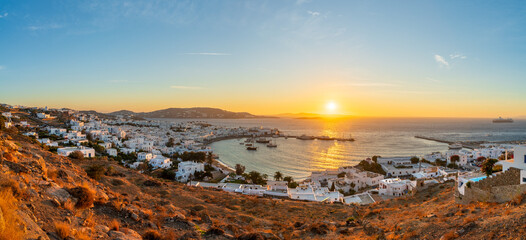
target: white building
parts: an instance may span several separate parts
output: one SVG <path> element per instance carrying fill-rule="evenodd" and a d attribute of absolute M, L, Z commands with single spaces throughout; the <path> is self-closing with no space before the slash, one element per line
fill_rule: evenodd
<path fill-rule="evenodd" d="M 404 195 L 408 193 L 412 190 L 411 185 L 411 181 L 409 180 L 402 180 L 398 178 L 392 178 L 388 179 L 385 179 L 380 181 L 379 188 L 379 194 L 381 195 L 394 196 L 400 196 Z"/>
<path fill-rule="evenodd" d="M 116 157 L 118 154 L 117 150 L 113 148 L 110 148 L 106 149 L 106 151 L 108 155 Z"/>
<path fill-rule="evenodd" d="M 49 114 L 41 113 L 37 113 L 37 117 L 41 119 L 51 118 L 50 117 L 52 116 Z"/>
<path fill-rule="evenodd" d="M 95 151 L 93 148 L 81 147 L 66 147 L 64 148 L 59 148 L 57 151 L 58 154 L 64 156 L 68 156 L 72 153 L 76 151 L 79 151 L 83 153 L 84 155 L 84 157 L 88 158 L 95 157 Z"/>
<path fill-rule="evenodd" d="M 242 184 L 239 188 L 234 191 L 237 193 L 241 193 L 247 195 L 252 195 L 263 196 L 263 193 L 267 190 L 266 187 L 260 186 L 262 185 L 246 184 Z"/>
<path fill-rule="evenodd" d="M 204 164 L 190 161 L 186 161 L 184 162 L 180 162 L 178 165 L 178 170 L 176 173 L 176 179 L 182 182 L 184 182 L 188 181 L 191 175 L 193 176 L 197 172 L 204 172 Z"/>
<path fill-rule="evenodd" d="M 140 161 L 145 161 L 149 160 L 153 158 L 153 154 L 152 153 L 144 152 L 139 152 L 137 155 L 137 160 Z"/>
<path fill-rule="evenodd" d="M 156 155 L 151 159 L 149 160 L 149 164 L 155 169 L 160 168 L 164 168 L 166 169 L 171 167 L 172 163 L 170 159 L 171 158 L 167 158 L 161 155 Z"/>

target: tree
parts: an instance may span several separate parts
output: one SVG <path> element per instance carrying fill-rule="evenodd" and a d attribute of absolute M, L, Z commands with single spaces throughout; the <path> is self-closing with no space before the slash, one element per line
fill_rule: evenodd
<path fill-rule="evenodd" d="M 168 142 L 166 143 L 166 147 L 171 147 L 175 146 L 175 139 L 173 138 L 169 138 Z"/>
<path fill-rule="evenodd" d="M 236 164 L 235 169 L 236 175 L 241 175 L 243 174 L 245 170 L 245 166 L 244 166 L 240 164 Z"/>
<path fill-rule="evenodd" d="M 499 161 L 496 159 L 487 159 L 482 163 L 481 170 L 484 173 L 489 177 L 493 172 L 493 169 L 494 165 Z"/>
<path fill-rule="evenodd" d="M 261 174 L 262 173 L 260 173 L 256 171 L 252 171 L 248 173 L 248 177 L 254 185 L 255 184 L 266 184 L 266 182 Z"/>
<path fill-rule="evenodd" d="M 338 178 L 342 178 L 345 177 L 346 173 L 344 172 L 340 172 L 337 176 Z"/>
<path fill-rule="evenodd" d="M 331 191 L 335 191 L 335 184 L 333 181 L 332 184 L 329 190 Z"/>
<path fill-rule="evenodd" d="M 69 154 L 69 156 L 70 158 L 77 159 L 81 160 L 84 159 L 84 154 L 80 151 L 75 151 Z"/>
<path fill-rule="evenodd" d="M 373 160 L 376 164 L 377 161 L 377 157 L 378 158 L 382 156 L 376 156 L 376 155 L 372 157 L 372 162 Z"/>
<path fill-rule="evenodd" d="M 281 181 L 283 178 L 283 176 L 281 172 L 277 171 L 278 172 L 275 172 L 274 176 L 274 180 L 277 181 Z"/>
<path fill-rule="evenodd" d="M 414 156 L 413 157 L 412 156 L 410 160 L 412 164 L 414 164 L 418 163 L 420 159 L 418 157 Z"/>
<path fill-rule="evenodd" d="M 289 183 L 293 181 L 294 181 L 292 177 L 288 176 L 287 176 L 283 178 L 283 181 L 285 181 Z"/>
<path fill-rule="evenodd" d="M 460 159 L 459 155 L 454 155 L 450 157 L 450 159 L 451 163 L 455 163 L 459 161 L 460 161 Z"/>

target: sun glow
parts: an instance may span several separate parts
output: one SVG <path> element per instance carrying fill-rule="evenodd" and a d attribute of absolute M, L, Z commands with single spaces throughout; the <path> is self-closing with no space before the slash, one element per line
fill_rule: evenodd
<path fill-rule="evenodd" d="M 332 101 L 328 102 L 326 105 L 326 109 L 328 113 L 336 113 L 336 111 L 338 107 L 336 103 Z"/>

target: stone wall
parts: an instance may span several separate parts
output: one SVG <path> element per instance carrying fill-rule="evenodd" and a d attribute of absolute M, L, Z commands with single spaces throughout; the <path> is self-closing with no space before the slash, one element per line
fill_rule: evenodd
<path fill-rule="evenodd" d="M 515 168 L 510 168 L 509 170 L 496 176 L 490 177 L 474 183 L 470 183 L 472 187 L 466 187 L 465 190 L 464 195 L 460 195 L 457 189 L 455 194 L 456 201 L 462 204 L 467 204 L 473 202 L 496 202 L 501 203 L 510 201 L 522 194 L 526 193 L 526 184 L 520 184 L 520 170 Z"/>

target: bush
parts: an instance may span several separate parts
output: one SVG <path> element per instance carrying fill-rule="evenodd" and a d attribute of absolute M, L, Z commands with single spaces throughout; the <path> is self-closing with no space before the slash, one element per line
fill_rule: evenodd
<path fill-rule="evenodd" d="M 104 166 L 100 165 L 91 165 L 93 166 L 89 166 L 86 170 L 87 175 L 93 179 L 98 180 L 100 180 L 102 176 L 106 173 L 106 169 Z"/>
<path fill-rule="evenodd" d="M 70 226 L 66 223 L 60 222 L 56 223 L 55 224 L 55 231 L 57 235 L 58 235 L 60 239 L 66 239 L 70 236 L 71 232 Z"/>
<path fill-rule="evenodd" d="M 176 175 L 174 171 L 166 169 L 163 169 L 160 174 L 160 177 L 164 179 L 174 180 Z"/>
<path fill-rule="evenodd" d="M 120 224 L 118 220 L 114 219 L 110 222 L 109 226 L 110 230 L 119 231 Z"/>
<path fill-rule="evenodd" d="M 160 233 L 155 230 L 148 230 L 147 232 L 143 234 L 143 240 L 163 240 L 162 235 L 161 237 Z"/>
<path fill-rule="evenodd" d="M 80 187 L 76 187 L 68 190 L 69 193 L 74 197 L 78 199 L 78 200 L 75 206 L 78 209 L 85 209 L 91 207 L 94 201 L 94 194 L 92 190 L 86 187 L 82 186 Z"/>
<path fill-rule="evenodd" d="M 69 154 L 69 156 L 70 158 L 77 159 L 81 160 L 84 159 L 84 154 L 80 151 L 75 151 Z"/>

